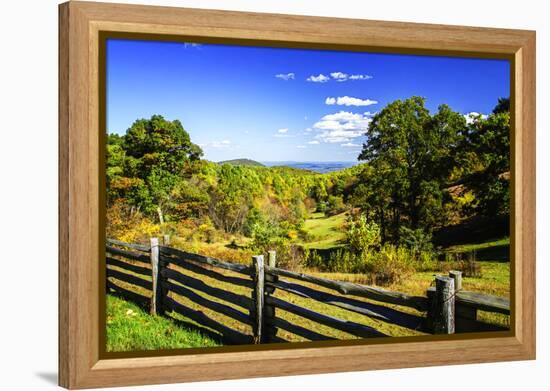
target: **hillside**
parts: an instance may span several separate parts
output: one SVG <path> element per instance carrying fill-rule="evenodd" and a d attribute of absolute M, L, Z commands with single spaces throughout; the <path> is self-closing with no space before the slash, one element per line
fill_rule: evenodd
<path fill-rule="evenodd" d="M 219 165 L 227 164 L 245 166 L 253 166 L 264 167 L 264 165 L 256 161 L 250 159 L 242 158 L 240 159 L 234 159 L 223 161 L 218 162 Z"/>

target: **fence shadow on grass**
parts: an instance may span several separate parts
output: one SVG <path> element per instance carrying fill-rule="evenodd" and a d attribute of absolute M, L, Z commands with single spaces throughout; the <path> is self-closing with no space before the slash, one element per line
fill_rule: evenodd
<path fill-rule="evenodd" d="M 495 312 L 510 316 L 510 302 L 504 298 L 462 290 L 462 272 L 453 271 L 447 276 L 435 276 L 435 287 L 428 289 L 425 296 L 414 296 L 377 287 L 338 281 L 283 269 L 276 267 L 276 253 L 270 250 L 266 263 L 263 255 L 254 256 L 251 265 L 236 264 L 160 245 L 158 239 L 152 237 L 150 246 L 107 240 L 107 291 L 133 302 L 155 315 L 167 316 L 182 327 L 195 330 L 223 344 L 253 344 L 280 342 L 290 342 L 277 335 L 281 329 L 309 340 L 329 340 L 334 338 L 321 334 L 310 325 L 298 324 L 305 319 L 333 330 L 361 338 L 380 338 L 389 336 L 362 322 L 361 318 L 337 317 L 313 310 L 311 305 L 296 305 L 291 296 L 307 299 L 309 303 L 320 303 L 382 322 L 430 334 L 452 334 L 456 332 L 467 332 L 506 329 L 478 320 L 478 311 Z M 231 323 L 219 319 L 217 314 L 240 323 L 239 330 Z M 291 295 L 285 300 L 273 295 L 277 290 Z M 279 312 L 296 315 L 292 323 Z M 188 272 L 205 276 L 207 280 L 190 276 Z M 238 288 L 247 288 L 248 294 L 239 293 Z M 415 315 L 400 308 L 415 309 Z M 223 283 L 219 285 L 211 283 L 208 279 Z M 176 313 L 187 320 L 172 316 Z"/>

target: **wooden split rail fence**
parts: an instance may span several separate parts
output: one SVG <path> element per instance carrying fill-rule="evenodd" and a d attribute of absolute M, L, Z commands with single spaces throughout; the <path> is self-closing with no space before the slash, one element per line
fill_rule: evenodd
<path fill-rule="evenodd" d="M 305 298 L 406 328 L 432 334 L 449 334 L 461 332 L 507 330 L 503 327 L 483 322 L 478 319 L 478 311 L 510 314 L 509 300 L 503 298 L 462 290 L 461 272 L 453 271 L 447 276 L 435 276 L 435 286 L 428 289 L 426 296 L 416 296 L 348 282 L 342 282 L 277 268 L 275 251 L 269 251 L 266 263 L 263 255 L 254 256 L 250 265 L 237 264 L 179 250 L 168 246 L 170 237 L 165 236 L 162 246 L 157 238 L 152 238 L 149 245 L 127 243 L 109 239 L 106 246 L 107 290 L 150 309 L 151 314 L 165 315 L 173 311 L 209 330 L 214 330 L 225 342 L 234 344 L 285 342 L 278 334 L 278 330 L 284 330 L 307 340 L 313 341 L 334 339 L 303 325 L 292 323 L 277 314 L 281 310 L 360 338 L 385 337 L 384 333 L 366 325 L 342 319 L 295 304 L 275 296 L 276 290 L 284 291 L 301 298 Z M 250 332 L 234 329 L 175 299 L 173 294 L 184 297 L 204 309 L 229 317 L 247 326 Z M 246 295 L 211 285 L 195 276 L 204 276 L 222 283 L 250 289 L 250 294 Z M 414 314 L 395 309 L 396 306 L 414 308 Z M 139 292 L 129 288 L 127 284 L 138 287 Z M 204 296 L 215 298 L 216 302 Z"/>

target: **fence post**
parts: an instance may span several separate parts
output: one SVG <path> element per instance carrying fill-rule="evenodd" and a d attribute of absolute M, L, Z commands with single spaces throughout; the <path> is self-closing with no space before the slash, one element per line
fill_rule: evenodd
<path fill-rule="evenodd" d="M 277 330 L 273 323 L 275 318 L 275 307 L 267 303 L 267 298 L 275 292 L 275 288 L 271 286 L 266 286 L 265 291 L 266 303 L 264 307 L 265 320 L 264 323 L 265 327 L 264 334 L 264 342 L 273 342 L 276 336 Z M 268 266 L 273 268 L 276 267 L 276 252 L 272 250 L 273 251 L 268 251 Z M 265 274 L 265 281 L 275 283 L 278 281 L 278 276 L 273 275 L 267 272 Z"/>
<path fill-rule="evenodd" d="M 435 280 L 436 286 L 432 302 L 433 306 L 432 317 L 433 315 L 433 328 L 435 334 L 454 334 L 455 330 L 455 298 L 454 279 L 449 277 L 441 276 L 436 276 Z"/>
<path fill-rule="evenodd" d="M 265 280 L 264 259 L 263 255 L 252 256 L 253 259 L 252 264 L 254 271 L 254 291 L 252 292 L 253 308 L 251 308 L 251 317 L 253 321 L 253 344 L 259 344 L 263 341 L 264 317 L 264 288 Z"/>
<path fill-rule="evenodd" d="M 162 292 L 161 275 L 159 243 L 159 238 L 150 238 L 150 256 L 152 272 L 152 291 L 150 313 L 153 315 L 158 315 L 162 314 Z"/>
<path fill-rule="evenodd" d="M 470 332 L 475 330 L 477 317 L 477 309 L 469 306 L 462 305 L 455 300 L 455 332 Z M 462 288 L 462 271 L 449 271 L 449 277 L 453 278 L 455 282 L 455 292 L 459 292 Z"/>
<path fill-rule="evenodd" d="M 165 246 L 169 246 L 170 244 L 170 235 L 166 234 L 164 235 L 163 236 L 163 245 Z"/>
<path fill-rule="evenodd" d="M 454 280 L 454 286 L 455 292 L 462 290 L 462 271 L 451 270 L 450 272 L 449 270 L 449 277 L 453 278 Z"/>

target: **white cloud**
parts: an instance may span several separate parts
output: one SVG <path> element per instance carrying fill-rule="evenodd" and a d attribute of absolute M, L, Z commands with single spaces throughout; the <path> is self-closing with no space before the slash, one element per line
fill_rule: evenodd
<path fill-rule="evenodd" d="M 366 131 L 371 120 L 372 115 L 370 112 L 360 113 L 356 113 L 341 111 L 340 112 L 326 115 L 313 125 L 314 129 L 319 132 L 315 137 L 316 139 L 326 143 L 345 143 L 350 142 L 355 138 L 363 136 Z"/>
<path fill-rule="evenodd" d="M 317 145 L 315 144 L 319 144 L 321 143 L 317 140 L 311 140 L 313 141 L 309 141 L 308 144 Z"/>
<path fill-rule="evenodd" d="M 331 80 L 339 82 L 344 82 L 350 80 L 366 80 L 374 78 L 370 75 L 362 74 L 349 74 L 342 72 L 339 71 L 335 72 L 331 72 L 328 76 L 323 74 L 319 74 L 318 76 L 311 75 L 305 80 L 312 82 L 325 83 Z"/>
<path fill-rule="evenodd" d="M 346 96 L 341 97 L 326 97 L 325 104 L 329 105 L 333 105 L 358 106 L 366 106 L 373 105 L 379 102 L 374 100 L 368 99 L 363 99 Z"/>
<path fill-rule="evenodd" d="M 346 81 L 348 78 L 348 74 L 341 72 L 332 72 L 330 75 L 334 80 L 339 81 Z"/>
<path fill-rule="evenodd" d="M 329 82 L 330 78 L 322 74 L 317 75 L 319 76 L 310 75 L 306 80 L 310 82 L 321 83 Z"/>
<path fill-rule="evenodd" d="M 219 149 L 224 148 L 228 148 L 233 146 L 231 141 L 229 140 L 223 140 L 219 141 L 215 141 L 209 142 L 203 144 L 199 144 L 200 147 L 205 148 L 214 148 Z"/>
<path fill-rule="evenodd" d="M 347 143 L 341 144 L 342 147 L 351 147 L 349 148 L 359 147 L 362 145 L 358 144 L 357 144 L 349 142 Z"/>
<path fill-rule="evenodd" d="M 198 43 L 184 43 L 184 47 L 185 49 L 190 48 L 200 48 L 202 45 Z"/>
<path fill-rule="evenodd" d="M 287 128 L 280 128 L 282 129 L 278 129 L 276 133 L 275 132 L 274 137 L 283 138 L 290 137 L 294 137 L 289 134 L 288 133 L 289 129 Z"/>
<path fill-rule="evenodd" d="M 463 115 L 466 120 L 467 124 L 469 125 L 477 121 L 479 118 L 483 119 L 487 119 L 488 116 L 485 114 L 480 113 L 476 112 L 471 112 Z"/>
<path fill-rule="evenodd" d="M 291 73 L 282 74 L 284 73 L 279 74 L 276 74 L 275 77 L 286 81 L 290 80 L 294 80 L 295 78 L 295 74 L 291 72 Z"/>
<path fill-rule="evenodd" d="M 306 127 L 305 132 L 309 132 L 308 133 L 312 131 L 312 128 L 307 128 Z"/>
<path fill-rule="evenodd" d="M 297 145 L 296 148 L 303 149 L 308 148 L 306 146 L 302 145 Z"/>
<path fill-rule="evenodd" d="M 356 74 L 358 75 L 350 75 L 349 78 L 351 80 L 366 80 L 374 78 L 370 75 Z"/>
<path fill-rule="evenodd" d="M 365 80 L 372 79 L 372 76 L 364 74 L 350 74 L 352 75 L 343 72 L 337 71 L 339 72 L 334 72 L 330 73 L 330 75 L 334 81 L 343 82 L 350 80 Z"/>

